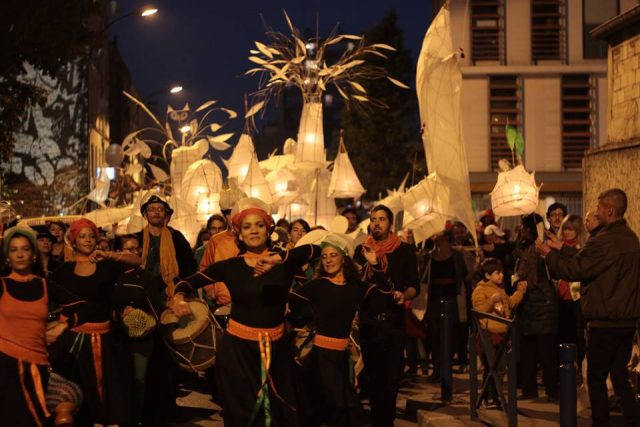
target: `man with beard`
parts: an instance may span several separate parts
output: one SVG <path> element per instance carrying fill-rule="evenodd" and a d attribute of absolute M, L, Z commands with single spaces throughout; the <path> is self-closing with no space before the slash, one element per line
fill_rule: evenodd
<path fill-rule="evenodd" d="M 167 286 L 162 305 L 173 297 L 174 279 L 187 277 L 197 271 L 197 266 L 189 243 L 181 232 L 167 226 L 173 210 L 163 196 L 154 192 L 149 192 L 143 199 L 140 210 L 149 224 L 135 236 L 142 242 L 142 262 L 141 266 L 154 276 L 161 279 Z M 151 404 L 145 405 L 143 417 L 145 425 L 161 426 L 166 425 L 176 408 L 176 401 L 177 377 L 178 369 L 177 365 L 163 345 L 156 345 L 150 357 L 147 369 L 148 373 L 145 388 L 146 401 Z"/>
<path fill-rule="evenodd" d="M 370 400 L 372 425 L 388 427 L 394 424 L 397 397 L 399 385 L 404 366 L 404 348 L 406 337 L 405 328 L 404 301 L 416 297 L 419 281 L 415 250 L 410 244 L 402 243 L 397 235 L 392 231 L 393 215 L 390 209 L 383 205 L 378 205 L 372 209 L 370 220 L 370 235 L 365 242 L 356 249 L 355 258 L 358 263 L 363 266 L 363 281 L 375 284 L 374 273 L 382 271 L 391 285 L 391 291 L 378 293 L 362 303 L 359 311 L 361 347 Z M 364 256 L 363 245 L 375 251 L 377 260 L 375 265 L 367 262 Z"/>
<path fill-rule="evenodd" d="M 549 223 L 549 231 L 555 235 L 556 235 L 561 225 L 563 220 L 566 216 L 568 212 L 567 207 L 561 203 L 556 202 L 549 205 L 546 214 L 546 216 Z"/>

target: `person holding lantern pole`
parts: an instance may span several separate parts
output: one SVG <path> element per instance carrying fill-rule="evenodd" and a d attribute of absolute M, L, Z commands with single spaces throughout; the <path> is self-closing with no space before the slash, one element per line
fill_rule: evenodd
<path fill-rule="evenodd" d="M 408 244 L 402 243 L 399 238 L 392 230 L 393 214 L 389 208 L 383 205 L 377 205 L 372 209 L 370 217 L 370 235 L 364 243 L 357 248 L 355 254 L 356 262 L 363 266 L 363 278 L 365 282 L 375 284 L 376 271 L 381 271 L 392 286 L 392 292 L 373 295 L 364 301 L 359 311 L 361 347 L 371 406 L 372 426 L 393 426 L 396 413 L 396 403 L 400 381 L 404 366 L 404 349 L 406 340 L 404 302 L 417 296 L 419 280 L 415 250 Z M 374 250 L 378 262 L 373 266 L 364 256 L 364 247 Z"/>
<path fill-rule="evenodd" d="M 241 251 L 239 256 L 213 263 L 204 270 L 181 281 L 176 285 L 172 309 L 178 317 L 190 314 L 190 307 L 184 300 L 184 294 L 212 283 L 223 282 L 230 293 L 232 305 L 226 331 L 218 347 L 216 365 L 216 374 L 225 426 L 270 425 L 299 425 L 296 409 L 296 395 L 291 375 L 291 348 L 284 336 L 285 329 L 284 324 L 285 308 L 296 267 L 309 262 L 319 256 L 321 248 L 311 245 L 303 245 L 283 253 L 269 253 L 269 237 L 273 224 L 268 204 L 254 198 L 244 198 L 237 202 L 232 212 L 232 223 L 239 236 Z"/>

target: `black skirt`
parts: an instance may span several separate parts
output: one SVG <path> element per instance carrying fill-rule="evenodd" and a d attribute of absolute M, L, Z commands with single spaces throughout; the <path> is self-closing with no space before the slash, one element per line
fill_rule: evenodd
<path fill-rule="evenodd" d="M 16 359 L 12 357 L 0 352 L 0 417 L 2 425 L 11 426 L 23 426 L 27 427 L 41 425 L 45 425 L 45 416 L 35 390 L 36 390 L 30 371 L 30 364 L 25 362 L 20 362 Z M 48 372 L 47 365 L 38 365 L 40 375 L 42 383 L 42 390 L 47 390 Z M 24 394 L 26 390 L 30 399 L 37 416 L 38 420 L 35 420 Z M 20 368 L 19 363 L 23 363 L 23 369 L 22 382 L 20 378 Z"/>
<path fill-rule="evenodd" d="M 108 425 L 113 424 L 123 425 L 131 422 L 133 397 L 132 395 L 134 376 L 131 356 L 126 338 L 112 332 L 101 334 L 102 377 L 102 386 L 103 394 L 101 399 L 98 389 L 91 342 L 91 334 L 79 334 L 68 329 L 59 337 L 50 350 L 50 358 L 54 371 L 76 383 L 81 387 L 84 397 L 83 404 L 75 418 L 77 425 L 91 425 L 95 423 Z"/>
<path fill-rule="evenodd" d="M 265 426 L 265 414 L 264 407 L 255 408 L 258 392 L 261 386 L 261 360 L 258 342 L 241 339 L 226 332 L 223 337 L 218 348 L 216 364 L 216 378 L 218 385 L 225 427 Z M 271 422 L 273 426 L 299 426 L 296 395 L 292 378 L 292 353 L 289 341 L 285 337 L 271 343 L 272 350 L 270 372 L 275 390 L 270 385 L 268 395 L 269 399 Z M 254 423 L 250 422 L 255 413 Z"/>
<path fill-rule="evenodd" d="M 305 425 L 318 425 L 327 424 L 337 426 L 362 426 L 365 422 L 364 412 L 355 390 L 352 379 L 352 366 L 351 355 L 349 351 L 330 350 L 314 346 L 303 366 L 303 376 L 306 398 L 305 400 L 310 407 L 305 417 Z"/>

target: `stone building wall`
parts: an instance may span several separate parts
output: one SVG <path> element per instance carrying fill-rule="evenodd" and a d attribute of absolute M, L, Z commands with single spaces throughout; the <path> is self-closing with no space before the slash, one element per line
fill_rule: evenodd
<path fill-rule="evenodd" d="M 629 140 L 640 136 L 640 34 L 609 49 L 609 86 L 611 95 L 609 113 L 608 143 L 616 143 Z"/>
<path fill-rule="evenodd" d="M 605 190 L 616 187 L 623 189 L 627 193 L 628 201 L 627 220 L 636 233 L 640 234 L 640 142 L 636 142 L 598 150 L 589 153 L 583 160 L 583 178 L 584 186 L 583 190 L 584 212 L 592 210 L 596 207 L 598 195 Z"/>

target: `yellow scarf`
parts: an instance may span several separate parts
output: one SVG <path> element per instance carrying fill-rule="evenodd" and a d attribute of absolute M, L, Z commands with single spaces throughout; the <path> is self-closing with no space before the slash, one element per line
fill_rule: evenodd
<path fill-rule="evenodd" d="M 167 227 L 163 227 L 160 236 L 160 248 L 159 259 L 161 276 L 167 287 L 167 296 L 173 297 L 175 285 L 174 278 L 178 276 L 179 269 L 176 257 L 176 253 L 171 233 Z M 143 245 L 142 262 L 141 267 L 146 268 L 147 259 L 151 242 L 151 238 L 149 230 L 149 224 L 143 229 Z"/>

